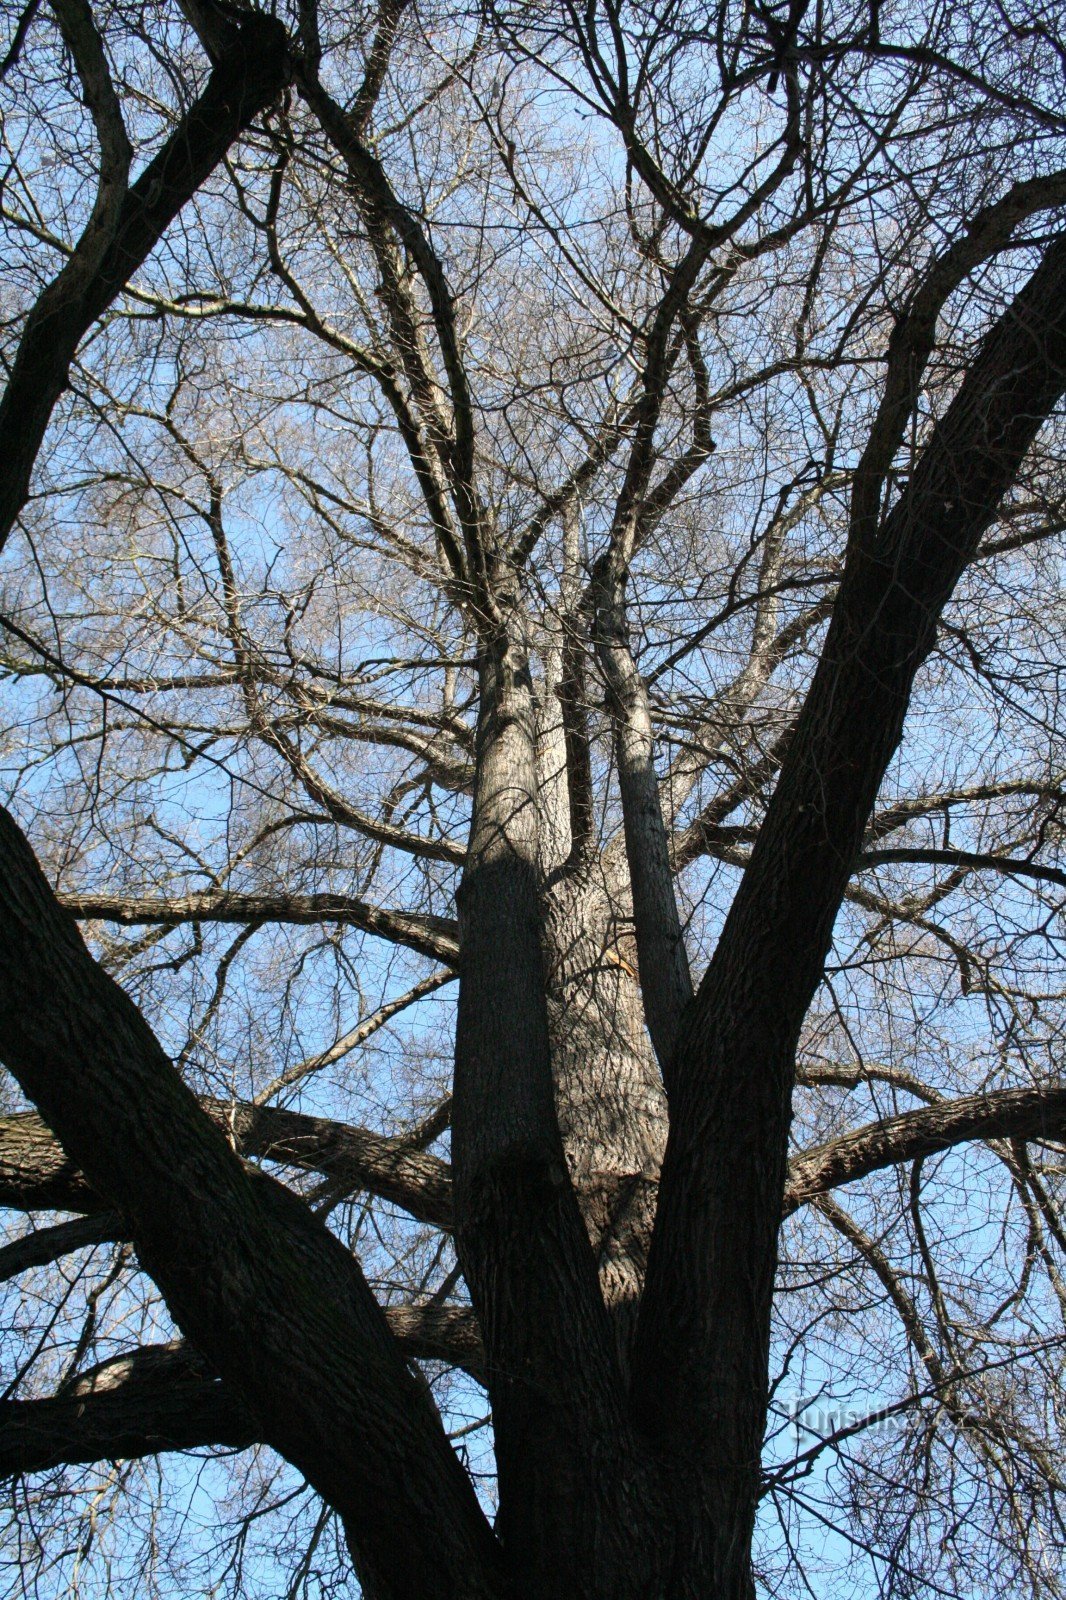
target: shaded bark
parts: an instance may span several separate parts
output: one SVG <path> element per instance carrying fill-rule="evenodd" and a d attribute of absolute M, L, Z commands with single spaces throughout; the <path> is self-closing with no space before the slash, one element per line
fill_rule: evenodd
<path fill-rule="evenodd" d="M 71 1159 L 39 1114 L 28 1112 L 0 1117 L 0 1205 L 21 1211 L 56 1210 L 84 1213 L 100 1212 L 108 1208 L 107 1200 L 93 1188 L 75 1161 Z"/>
<path fill-rule="evenodd" d="M 184 1344 L 145 1347 L 130 1357 L 116 1357 L 78 1378 L 59 1395 L 41 1399 L 7 1401 L 0 1405 L 0 1478 L 41 1471 L 58 1465 L 134 1459 L 163 1452 L 215 1446 L 242 1448 L 257 1441 L 257 1426 L 250 1411 L 227 1386 L 215 1378 Z"/>
<path fill-rule="evenodd" d="M 247 1157 L 260 1157 L 322 1174 L 352 1192 L 365 1188 L 403 1207 L 419 1219 L 447 1229 L 452 1221 L 451 1176 L 449 1164 L 419 1148 L 410 1138 L 388 1138 L 357 1127 L 278 1108 L 204 1098 L 199 1104 L 236 1150 Z M 0 1118 L 0 1204 L 27 1211 L 46 1209 L 92 1213 L 108 1208 L 105 1195 L 93 1187 L 38 1114 L 29 1111 Z"/>
<path fill-rule="evenodd" d="M 569 1175 L 555 1109 L 539 903 L 535 720 L 528 660 L 522 639 L 503 627 L 488 631 L 480 652 L 481 693 L 476 786 L 470 845 L 460 896 L 461 952 L 453 1124 L 457 1248 L 485 1340 L 488 1384 L 494 1417 L 501 1504 L 498 1527 L 520 1593 L 546 1597 L 647 1594 L 656 1554 L 646 1515 L 654 1487 L 629 1428 L 611 1327 L 597 1281 L 596 1264 Z"/>
<path fill-rule="evenodd" d="M 72 922 L 55 900 L 22 836 L 5 813 L 0 816 L 3 869 L 0 902 L 0 1054 L 95 1186 L 129 1221 L 142 1265 L 158 1283 L 173 1317 L 202 1355 L 253 1411 L 264 1439 L 296 1465 L 345 1520 L 361 1580 L 374 1597 L 487 1595 L 496 1591 L 496 1545 L 427 1395 L 410 1373 L 354 1259 L 293 1194 L 242 1163 L 178 1077 L 135 1007 L 91 959 Z"/>
<path fill-rule="evenodd" d="M 781 776 L 710 966 L 684 1025 L 676 1057 L 671 1124 L 635 1359 L 635 1402 L 641 1425 L 676 1461 L 689 1463 L 689 1529 L 683 1534 L 677 1593 L 696 1593 L 696 1572 L 726 1600 L 752 1594 L 749 1554 L 765 1415 L 769 1329 L 796 1042 L 802 1020 L 822 973 L 832 929 L 885 768 L 898 743 L 915 674 L 933 644 L 939 615 L 1038 430 L 1066 387 L 1066 240 L 1050 245 L 1038 270 L 987 336 L 942 421 L 936 427 L 907 489 L 877 536 L 852 546 L 820 662 L 783 763 Z"/>

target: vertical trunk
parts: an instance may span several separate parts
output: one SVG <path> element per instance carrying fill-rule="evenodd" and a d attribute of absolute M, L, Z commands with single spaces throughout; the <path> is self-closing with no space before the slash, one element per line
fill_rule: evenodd
<path fill-rule="evenodd" d="M 645 1023 L 626 903 L 618 886 L 611 886 L 597 861 L 584 872 L 556 880 L 547 891 L 544 935 L 547 994 L 557 1112 L 571 1178 L 597 1260 L 601 1289 L 614 1323 L 620 1359 L 627 1368 L 653 1221 L 658 1179 L 666 1138 L 666 1099 Z"/>
<path fill-rule="evenodd" d="M 511 605 L 507 622 L 483 638 L 480 651 L 481 699 L 471 842 L 460 897 L 461 958 L 453 1124 L 457 1248 L 485 1338 L 487 1375 L 494 1420 L 501 1503 L 497 1526 L 518 1594 L 548 1600 L 609 1596 L 621 1600 L 651 1593 L 652 1542 L 646 1521 L 651 1479 L 630 1428 L 612 1331 L 597 1280 L 596 1264 L 572 1187 L 555 1110 L 541 934 L 535 720 L 532 685 L 520 619 Z"/>
<path fill-rule="evenodd" d="M 623 848 L 597 854 L 591 830 L 591 775 L 584 661 L 588 647 L 578 613 L 577 516 L 568 519 L 560 613 L 545 653 L 544 688 L 538 718 L 538 774 L 541 799 L 542 937 L 556 1110 L 572 1183 L 597 1262 L 601 1290 L 613 1322 L 619 1359 L 625 1374 L 646 1265 L 667 1126 L 666 1098 L 647 1026 L 638 972 L 629 872 Z"/>
<path fill-rule="evenodd" d="M 678 910 L 654 757 L 654 740 L 647 692 L 629 644 L 623 577 L 607 566 L 596 581 L 596 645 L 611 703 L 626 852 L 632 896 L 637 953 L 648 1029 L 664 1075 L 671 1069 L 681 1016 L 693 994 Z"/>

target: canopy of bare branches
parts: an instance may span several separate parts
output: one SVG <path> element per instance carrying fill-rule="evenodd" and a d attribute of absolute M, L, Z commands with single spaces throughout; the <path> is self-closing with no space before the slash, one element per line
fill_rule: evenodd
<path fill-rule="evenodd" d="M 434 0 L 11 0 L 0 32 L 0 1061 L 2 1585 L 10 1595 L 426 1600 L 750 1600 L 758 1596 L 1066 1596 L 1066 847 L 1066 471 L 1066 35 L 1053 0 L 804 0 L 447 6 Z"/>

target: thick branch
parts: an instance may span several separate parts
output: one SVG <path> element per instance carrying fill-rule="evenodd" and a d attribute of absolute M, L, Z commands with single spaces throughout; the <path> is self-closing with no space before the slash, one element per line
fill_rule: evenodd
<path fill-rule="evenodd" d="M 411 1374 L 353 1257 L 299 1199 L 242 1161 L 183 1084 L 136 1008 L 90 957 L 67 913 L 59 907 L 24 839 L 6 813 L 0 815 L 0 1053 L 92 1183 L 130 1222 L 140 1262 L 158 1284 L 177 1323 L 218 1374 L 254 1412 L 264 1440 L 290 1460 L 344 1519 L 351 1534 L 364 1586 L 391 1600 L 418 1593 L 450 1599 L 495 1592 L 497 1561 L 493 1537 L 428 1398 Z"/>
<path fill-rule="evenodd" d="M 758 1451 L 764 1424 L 770 1316 L 796 1045 L 803 1017 L 822 974 L 832 930 L 884 772 L 900 738 L 914 677 L 935 641 L 938 618 L 1040 428 L 1066 388 L 1066 239 L 1050 244 L 1035 274 L 989 333 L 879 536 L 853 543 L 817 671 L 784 759 L 780 779 L 716 950 L 680 1038 L 671 1103 L 671 1125 L 636 1352 L 635 1379 L 639 1415 L 652 1435 L 709 1463 L 712 1454 L 738 1463 L 728 1514 L 740 1517 L 757 1492 Z"/>
<path fill-rule="evenodd" d="M 55 404 L 66 386 L 70 364 L 84 335 L 142 265 L 176 215 L 201 186 L 237 138 L 278 95 L 289 78 L 290 64 L 287 35 L 278 20 L 249 11 L 232 31 L 233 41 L 216 62 L 203 92 L 183 116 L 164 146 L 126 192 L 119 207 L 99 207 L 61 271 L 42 293 L 28 315 L 0 408 L 0 455 L 5 467 L 0 479 L 0 547 L 26 501 L 33 466 Z M 61 7 L 66 35 L 80 13 L 72 0 Z M 112 190 L 120 180 L 117 171 L 108 181 Z"/>
<path fill-rule="evenodd" d="M 867 1125 L 794 1157 L 790 1162 L 783 1209 L 784 1216 L 816 1197 L 877 1170 L 929 1156 L 968 1141 L 998 1139 L 1037 1140 L 1066 1140 L 1066 1085 L 989 1092 L 938 1103 Z"/>
<path fill-rule="evenodd" d="M 62 1394 L 44 1399 L 9 1401 L 0 1406 L 0 1478 L 40 1471 L 59 1465 L 130 1459 L 171 1451 L 215 1446 L 246 1447 L 261 1437 L 251 1411 L 229 1387 L 212 1376 L 185 1345 L 146 1346 L 131 1356 L 118 1357 L 81 1376 Z"/>
<path fill-rule="evenodd" d="M 649 1031 L 664 1077 L 671 1068 L 681 1016 L 692 996 L 692 985 L 674 886 L 674 879 L 654 758 L 654 740 L 648 695 L 629 644 L 623 581 L 606 562 L 595 584 L 597 652 L 610 694 L 626 853 L 632 890 L 634 921 L 642 996 Z"/>
<path fill-rule="evenodd" d="M 973 1140 L 1066 1140 L 1066 1086 L 1001 1090 L 944 1101 L 866 1125 L 794 1156 L 790 1162 L 782 1212 L 785 1217 L 815 1197 L 890 1166 L 909 1162 Z M 447 1163 L 416 1148 L 411 1140 L 386 1138 L 336 1122 L 269 1107 L 206 1100 L 205 1109 L 232 1136 L 241 1152 L 324 1174 L 338 1183 L 364 1189 L 400 1204 L 414 1217 L 446 1230 L 452 1226 L 451 1170 Z M 35 1112 L 0 1119 L 0 1203 L 16 1209 L 78 1208 L 102 1204 Z M 93 1210 L 75 1221 L 44 1228 L 0 1248 L 0 1281 L 77 1249 L 128 1236 L 128 1230 L 114 1213 Z M 851 1084 L 862 1080 L 855 1073 L 804 1074 L 804 1079 Z M 429 1323 L 419 1324 L 427 1340 Z"/>
<path fill-rule="evenodd" d="M 0 1403 L 0 1479 L 61 1465 L 128 1459 L 193 1448 L 244 1448 L 263 1437 L 252 1412 L 231 1387 L 217 1379 L 187 1343 L 176 1341 L 169 1344 L 142 1347 L 129 1354 L 115 1357 L 80 1375 L 55 1397 Z M 483 1356 L 477 1325 L 470 1308 L 458 1306 L 398 1306 L 385 1313 L 396 1340 L 408 1357 L 445 1362 L 479 1375 Z"/>
<path fill-rule="evenodd" d="M 457 924 L 449 918 L 379 908 L 357 898 L 336 894 L 244 894 L 223 890 L 207 890 L 180 896 L 160 897 L 75 893 L 61 893 L 58 900 L 78 919 L 112 921 L 125 925 L 153 925 L 174 926 L 189 922 L 255 923 L 260 922 L 313 925 L 332 922 L 356 927 L 452 965 L 458 958 Z"/>
<path fill-rule="evenodd" d="M 267 1106 L 238 1105 L 231 1107 L 217 1100 L 204 1106 L 216 1121 L 224 1125 L 244 1153 L 323 1173 L 339 1186 L 367 1190 L 397 1204 L 419 1219 L 449 1229 L 452 1219 L 451 1172 L 448 1163 L 400 1138 L 388 1138 L 326 1119 Z"/>
<path fill-rule="evenodd" d="M 419 1219 L 445 1229 L 451 1226 L 451 1186 L 449 1165 L 403 1138 L 388 1138 L 361 1128 L 269 1106 L 207 1099 L 200 1104 L 241 1154 L 321 1173 L 340 1188 L 365 1189 L 401 1206 Z M 0 1204 L 19 1210 L 55 1209 L 91 1213 L 106 1209 L 108 1201 L 90 1185 L 39 1115 L 30 1111 L 0 1118 Z"/>
<path fill-rule="evenodd" d="M 78 1250 L 127 1238 L 128 1229 L 117 1212 L 101 1212 L 32 1231 L 0 1248 L 0 1282 L 5 1282 L 27 1270 L 50 1263 Z"/>

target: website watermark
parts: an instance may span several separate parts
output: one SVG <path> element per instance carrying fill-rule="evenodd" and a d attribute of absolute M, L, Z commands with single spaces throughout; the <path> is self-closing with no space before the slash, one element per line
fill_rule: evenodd
<path fill-rule="evenodd" d="M 790 1396 L 780 1403 L 780 1409 L 787 1421 L 795 1446 L 846 1437 L 859 1433 L 888 1437 L 898 1434 L 907 1426 L 904 1411 L 900 1406 L 879 1407 L 869 1403 L 843 1403 L 827 1399 L 810 1400 L 800 1396 Z"/>

